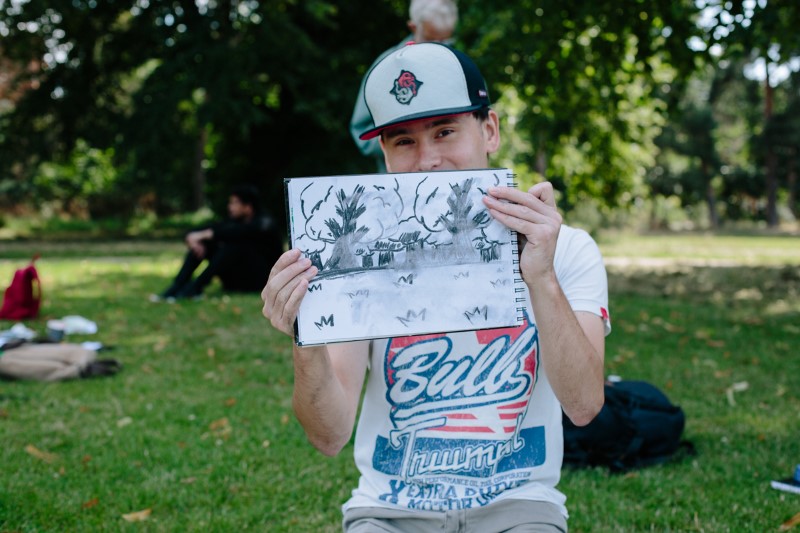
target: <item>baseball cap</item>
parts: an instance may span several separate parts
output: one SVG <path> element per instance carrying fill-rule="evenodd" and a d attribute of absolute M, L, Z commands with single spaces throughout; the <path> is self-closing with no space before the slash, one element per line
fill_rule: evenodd
<path fill-rule="evenodd" d="M 359 136 L 363 141 L 376 137 L 386 128 L 407 122 L 470 112 L 489 106 L 490 101 L 486 84 L 477 66 L 467 55 L 445 44 L 436 42 L 410 43 L 385 57 L 372 68 L 367 75 L 364 94 L 367 107 L 372 117 L 374 126 Z"/>

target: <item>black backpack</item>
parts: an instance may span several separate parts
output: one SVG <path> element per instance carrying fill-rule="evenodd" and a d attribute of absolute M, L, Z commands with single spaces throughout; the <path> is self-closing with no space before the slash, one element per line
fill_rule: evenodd
<path fill-rule="evenodd" d="M 684 410 L 674 404 L 656 387 L 645 381 L 619 381 L 605 383 L 605 404 L 595 419 L 586 426 L 576 427 L 565 414 L 563 418 L 564 442 L 564 465 L 575 467 L 607 466 L 612 472 L 619 472 L 669 461 L 680 449 L 694 454 L 692 443 L 682 439 L 685 422 Z"/>

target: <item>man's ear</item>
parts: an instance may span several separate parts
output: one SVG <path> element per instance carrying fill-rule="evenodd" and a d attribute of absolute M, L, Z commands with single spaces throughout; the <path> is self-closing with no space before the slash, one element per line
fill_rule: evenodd
<path fill-rule="evenodd" d="M 500 143 L 500 139 L 499 118 L 497 114 L 494 110 L 490 109 L 486 120 L 481 122 L 481 126 L 487 150 L 487 154 L 493 154 L 499 149 Z"/>

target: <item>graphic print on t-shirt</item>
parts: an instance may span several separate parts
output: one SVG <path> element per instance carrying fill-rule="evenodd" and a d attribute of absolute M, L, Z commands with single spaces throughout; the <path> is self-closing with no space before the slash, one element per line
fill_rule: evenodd
<path fill-rule="evenodd" d="M 539 344 L 537 327 L 526 319 L 521 327 L 487 330 L 460 334 L 456 344 L 452 335 L 442 334 L 390 339 L 385 356 L 384 368 L 392 429 L 389 435 L 378 436 L 372 463 L 376 470 L 401 479 L 400 484 L 407 488 L 404 497 L 412 497 L 410 487 L 436 486 L 441 494 L 429 496 L 443 501 L 448 498 L 474 498 L 482 488 L 477 505 L 488 503 L 494 493 L 523 482 L 528 475 L 515 475 L 514 471 L 541 465 L 545 459 L 544 427 L 523 428 L 522 424 L 536 380 Z M 393 483 L 393 495 L 384 495 L 384 500 L 396 500 L 401 485 Z M 500 480 L 505 480 L 503 487 L 490 487 Z"/>

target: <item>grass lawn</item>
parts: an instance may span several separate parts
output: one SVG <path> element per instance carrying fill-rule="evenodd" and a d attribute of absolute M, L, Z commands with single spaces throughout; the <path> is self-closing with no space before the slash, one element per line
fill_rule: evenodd
<path fill-rule="evenodd" d="M 93 336 L 69 336 L 70 341 L 96 340 L 114 348 L 104 356 L 118 358 L 126 367 L 117 377 L 57 383 L 0 382 L 0 532 L 125 531 L 212 531 L 339 532 L 340 508 L 357 481 L 350 446 L 338 458 L 325 458 L 310 447 L 291 412 L 291 341 L 273 331 L 261 314 L 258 295 L 223 295 L 214 284 L 203 302 L 151 304 L 146 296 L 163 288 L 177 269 L 181 246 L 174 243 L 0 243 L 0 282 L 4 285 L 33 252 L 43 253 L 38 265 L 43 282 L 44 304 L 41 317 L 24 323 L 42 333 L 47 320 L 74 313 L 96 321 L 100 330 Z M 769 480 L 790 475 L 800 460 L 800 357 L 800 240 L 796 237 L 712 237 L 682 236 L 600 240 L 609 264 L 613 332 L 607 341 L 606 373 L 654 382 L 687 412 L 686 436 L 697 447 L 697 456 L 624 475 L 611 475 L 603 470 L 564 471 L 560 489 L 567 494 L 571 531 L 773 531 L 800 511 L 800 496 L 770 489 Z M 0 330 L 14 323 L 0 320 Z"/>

